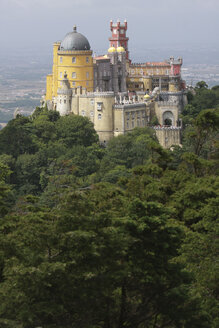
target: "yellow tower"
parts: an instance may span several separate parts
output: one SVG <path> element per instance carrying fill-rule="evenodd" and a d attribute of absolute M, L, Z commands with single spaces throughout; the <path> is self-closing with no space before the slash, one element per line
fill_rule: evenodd
<path fill-rule="evenodd" d="M 63 76 L 67 74 L 71 89 L 80 86 L 87 89 L 87 91 L 93 91 L 93 65 L 92 50 L 90 50 L 90 45 L 86 37 L 81 34 L 77 32 L 76 26 L 74 26 L 73 31 L 67 34 L 61 43 L 59 42 L 54 43 L 53 48 L 53 71 L 52 75 L 47 76 L 46 100 L 52 101 L 53 97 L 57 97 L 57 90 L 62 87 Z"/>

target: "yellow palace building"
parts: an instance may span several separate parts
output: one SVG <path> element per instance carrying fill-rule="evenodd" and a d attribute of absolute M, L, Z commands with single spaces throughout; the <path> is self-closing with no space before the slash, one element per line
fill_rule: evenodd
<path fill-rule="evenodd" d="M 67 115 L 71 113 L 89 118 L 98 134 L 101 143 L 106 144 L 112 137 L 127 133 L 136 127 L 146 127 L 155 114 L 160 125 L 154 127 L 158 139 L 163 146 L 167 148 L 174 144 L 180 144 L 181 133 L 180 114 L 187 102 L 181 78 L 182 59 L 175 60 L 172 56 L 169 60 L 162 62 L 148 62 L 141 64 L 134 63 L 129 59 L 128 44 L 128 38 L 126 37 L 127 23 L 121 24 L 118 20 L 117 23 L 110 22 L 112 34 L 110 38 L 110 47 L 105 55 L 92 57 L 92 52 L 89 42 L 85 36 L 78 32 L 75 25 L 73 31 L 66 34 L 63 41 L 53 43 L 53 66 L 52 73 L 47 76 L 46 96 L 45 100 L 49 109 L 56 110 L 62 115 Z"/>
<path fill-rule="evenodd" d="M 55 42 L 53 45 L 53 67 L 52 74 L 47 75 L 46 101 L 52 101 L 53 97 L 57 97 L 57 93 L 58 89 L 62 87 L 62 81 L 65 75 L 67 75 L 69 80 L 70 88 L 76 88 L 80 86 L 87 89 L 87 91 L 93 91 L 93 65 L 92 50 L 90 50 L 90 45 L 86 37 L 81 34 L 77 32 L 76 26 L 74 26 L 73 31 L 66 35 L 62 42 Z"/>

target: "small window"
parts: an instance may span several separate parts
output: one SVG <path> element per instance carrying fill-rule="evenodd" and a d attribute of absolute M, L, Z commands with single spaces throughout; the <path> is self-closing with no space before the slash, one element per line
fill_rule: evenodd
<path fill-rule="evenodd" d="M 89 57 L 86 57 L 86 63 L 89 63 Z"/>
<path fill-rule="evenodd" d="M 90 104 L 93 105 L 94 105 L 94 99 L 90 99 Z"/>
<path fill-rule="evenodd" d="M 132 121 L 132 128 L 134 128 L 134 121 Z"/>
<path fill-rule="evenodd" d="M 127 129 L 129 129 L 129 122 L 127 122 Z"/>
<path fill-rule="evenodd" d="M 76 72 L 72 72 L 72 78 L 76 78 Z"/>
<path fill-rule="evenodd" d="M 87 86 L 89 86 L 89 82 L 87 80 L 86 85 Z"/>
<path fill-rule="evenodd" d="M 72 57 L 72 63 L 76 63 L 76 57 Z"/>
<path fill-rule="evenodd" d="M 83 116 L 85 116 L 85 111 L 83 109 L 81 112 L 82 117 Z"/>
<path fill-rule="evenodd" d="M 63 63 L 63 57 L 60 57 L 60 63 Z"/>
<path fill-rule="evenodd" d="M 62 72 L 60 72 L 60 78 L 62 78 Z"/>
<path fill-rule="evenodd" d="M 98 114 L 98 120 L 101 120 L 102 116 L 101 114 Z"/>
<path fill-rule="evenodd" d="M 94 116 L 94 112 L 92 111 L 90 111 L 90 116 L 93 117 Z"/>
<path fill-rule="evenodd" d="M 89 72 L 86 72 L 86 78 L 89 78 Z"/>
<path fill-rule="evenodd" d="M 76 82 L 74 80 L 72 83 L 72 86 L 75 86 L 76 84 Z"/>
<path fill-rule="evenodd" d="M 64 99 L 64 103 L 66 104 L 66 99 Z"/>
<path fill-rule="evenodd" d="M 97 110 L 100 111 L 102 110 L 102 105 L 103 103 L 102 102 L 98 102 L 97 105 Z"/>

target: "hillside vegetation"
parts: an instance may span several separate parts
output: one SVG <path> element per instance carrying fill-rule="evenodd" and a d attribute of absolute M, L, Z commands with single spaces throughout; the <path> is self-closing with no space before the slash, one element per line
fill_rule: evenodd
<path fill-rule="evenodd" d="M 18 116 L 0 131 L 0 326 L 7 328 L 79 328 L 217 328 L 219 324 L 218 310 L 219 306 L 218 256 L 219 162 L 219 86 L 210 90 L 203 81 L 188 95 L 189 103 L 182 114 L 184 127 L 182 147 L 175 146 L 172 150 L 164 150 L 159 144 L 152 128 L 138 128 L 123 136 L 112 139 L 106 148 L 99 145 L 97 135 L 91 122 L 86 118 L 73 115 L 62 117 L 56 112 L 38 107 L 31 117 Z"/>

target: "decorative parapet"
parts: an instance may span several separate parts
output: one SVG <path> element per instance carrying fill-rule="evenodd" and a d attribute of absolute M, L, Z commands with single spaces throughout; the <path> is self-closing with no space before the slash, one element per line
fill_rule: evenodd
<path fill-rule="evenodd" d="M 79 50 L 58 50 L 58 54 L 61 55 L 92 55 L 92 50 L 81 50 L 83 51 Z"/>
<path fill-rule="evenodd" d="M 58 89 L 57 94 L 60 95 L 72 95 L 72 89 Z"/>
<path fill-rule="evenodd" d="M 86 97 L 90 97 L 94 98 L 95 97 L 99 98 L 103 97 L 104 98 L 111 97 L 115 97 L 115 95 L 113 91 L 109 91 L 107 92 L 88 92 L 84 95 L 82 96 Z"/>
<path fill-rule="evenodd" d="M 174 107 L 178 105 L 179 105 L 179 101 L 175 100 L 176 101 L 158 101 L 156 102 L 159 108 L 160 107 L 166 106 L 170 107 Z"/>
<path fill-rule="evenodd" d="M 140 102 L 138 103 L 133 103 L 119 104 L 115 104 L 114 107 L 116 109 L 121 109 L 128 110 L 130 109 L 143 107 L 146 108 L 146 104 L 144 102 Z"/>
<path fill-rule="evenodd" d="M 166 95 L 177 96 L 182 95 L 186 92 L 183 90 L 181 91 L 176 91 L 178 92 L 174 91 L 176 92 L 165 91 L 161 91 L 160 93 L 161 97 L 162 95 Z"/>
<path fill-rule="evenodd" d="M 181 130 L 182 128 L 183 127 L 169 126 L 153 126 L 152 128 L 155 130 Z"/>

